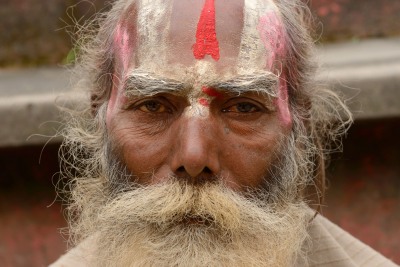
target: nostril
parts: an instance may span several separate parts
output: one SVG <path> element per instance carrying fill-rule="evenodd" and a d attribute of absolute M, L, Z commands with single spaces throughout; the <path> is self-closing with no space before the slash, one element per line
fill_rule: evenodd
<path fill-rule="evenodd" d="M 212 171 L 207 167 L 206 166 L 203 170 L 203 172 L 208 174 L 212 174 Z"/>
<path fill-rule="evenodd" d="M 184 166 L 182 166 L 177 169 L 175 173 L 178 179 L 183 179 L 193 184 L 201 184 L 214 181 L 216 178 L 213 172 L 210 168 L 206 167 L 204 167 L 202 171 L 195 176 L 192 176 L 189 174 Z"/>
<path fill-rule="evenodd" d="M 202 171 L 202 173 L 208 174 L 212 174 L 212 171 L 207 167 L 205 167 Z M 179 167 L 176 171 L 178 173 L 182 173 L 186 172 L 186 170 L 184 166 Z"/>
<path fill-rule="evenodd" d="M 182 166 L 178 168 L 177 171 L 179 173 L 185 172 L 185 168 Z"/>

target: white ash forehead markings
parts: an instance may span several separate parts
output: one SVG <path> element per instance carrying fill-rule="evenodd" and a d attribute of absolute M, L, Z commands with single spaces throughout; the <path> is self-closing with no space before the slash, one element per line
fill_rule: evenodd
<path fill-rule="evenodd" d="M 139 61 L 141 66 L 146 66 L 146 69 L 152 70 L 156 70 L 161 67 L 166 65 L 167 46 L 168 34 L 170 26 L 170 17 L 172 10 L 172 0 L 143 0 L 139 2 L 138 23 L 138 33 L 140 45 L 139 46 Z"/>
<path fill-rule="evenodd" d="M 195 118 L 208 119 L 210 114 L 210 109 L 207 107 L 197 102 L 195 102 L 189 106 L 185 109 L 184 115 L 190 118 Z"/>
<path fill-rule="evenodd" d="M 199 60 L 201 61 L 197 61 L 194 67 L 193 71 L 196 79 L 196 83 L 203 83 L 203 84 L 211 80 L 214 80 L 221 76 L 218 76 L 217 73 L 216 69 L 216 64 L 217 63 L 204 60 Z"/>
<path fill-rule="evenodd" d="M 262 44 L 258 40 L 258 33 L 256 29 L 256 26 L 258 22 L 259 12 L 259 5 L 258 1 L 254 0 L 245 0 L 244 9 L 244 16 L 243 31 L 242 31 L 238 64 L 238 71 L 242 73 L 246 73 L 248 69 L 255 65 L 259 65 L 260 61 L 263 57 L 264 53 Z"/>
<path fill-rule="evenodd" d="M 191 117 L 196 116 L 205 117 L 203 116 L 209 115 L 209 111 L 210 107 L 209 108 L 210 99 L 207 99 L 203 96 L 190 94 L 188 97 L 189 103 L 189 105 L 187 109 L 188 113 Z"/>
<path fill-rule="evenodd" d="M 249 69 L 255 66 L 267 66 L 268 62 L 266 60 L 269 55 L 268 54 L 265 46 L 260 37 L 260 33 L 258 29 L 261 18 L 268 12 L 274 12 L 278 17 L 280 13 L 277 7 L 272 1 L 254 0 L 245 0 L 244 11 L 244 21 L 238 64 L 238 72 L 242 74 L 249 73 Z"/>

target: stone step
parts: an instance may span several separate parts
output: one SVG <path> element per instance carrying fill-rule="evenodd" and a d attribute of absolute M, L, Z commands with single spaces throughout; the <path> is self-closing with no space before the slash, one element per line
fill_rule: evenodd
<path fill-rule="evenodd" d="M 350 42 L 324 45 L 318 48 L 317 58 L 321 63 L 321 71 L 318 76 L 320 83 L 332 87 L 343 95 L 354 114 L 357 120 L 396 117 L 400 117 L 400 38 L 392 38 L 390 39 L 374 39 L 357 42 Z M 40 68 L 38 69 L 12 69 L 0 70 L 0 124 L 3 128 L 0 132 L 0 147 L 11 146 L 19 146 L 41 144 L 48 142 L 60 142 L 60 137 L 48 138 L 55 135 L 61 126 L 59 112 L 55 104 L 56 100 L 60 103 L 67 101 L 78 101 L 76 94 L 70 90 L 70 75 L 67 70 L 60 68 Z"/>
<path fill-rule="evenodd" d="M 393 38 L 389 39 L 375 39 L 358 42 L 350 42 L 324 45 L 318 49 L 318 56 L 321 63 L 322 61 L 321 71 L 318 78 L 321 82 L 325 82 L 332 86 L 344 96 L 356 119 L 363 119 L 386 118 L 400 116 L 400 38 Z"/>

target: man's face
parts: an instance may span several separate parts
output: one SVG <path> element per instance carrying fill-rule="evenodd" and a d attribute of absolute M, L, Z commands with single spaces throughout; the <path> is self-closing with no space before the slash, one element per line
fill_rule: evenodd
<path fill-rule="evenodd" d="M 140 0 L 133 3 L 122 16 L 112 36 L 114 59 L 113 88 L 107 106 L 105 152 L 102 156 L 101 178 L 93 179 L 88 183 L 78 182 L 74 194 L 82 214 L 73 230 L 88 236 L 95 236 L 97 265 L 126 266 L 288 266 L 295 261 L 307 236 L 308 208 L 298 195 L 298 152 L 293 141 L 292 120 L 288 105 L 287 86 L 281 63 L 285 56 L 285 32 L 280 13 L 271 0 Z"/>
<path fill-rule="evenodd" d="M 281 72 L 280 58 L 285 56 L 284 28 L 281 22 L 280 14 L 272 1 L 215 0 L 193 1 L 162 0 L 153 2 L 137 1 L 121 19 L 114 33 L 115 69 L 112 91 L 107 110 L 107 130 L 113 152 L 140 184 L 157 184 L 173 176 L 193 184 L 199 184 L 220 178 L 224 184 L 237 191 L 260 186 L 264 179 L 268 179 L 271 168 L 277 165 L 285 138 L 291 130 L 291 117 L 288 106 L 286 78 Z"/>

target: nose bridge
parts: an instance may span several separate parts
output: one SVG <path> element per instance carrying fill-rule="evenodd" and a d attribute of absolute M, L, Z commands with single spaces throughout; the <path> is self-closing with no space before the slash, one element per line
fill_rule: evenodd
<path fill-rule="evenodd" d="M 209 135 L 210 133 L 208 128 L 206 119 L 202 118 L 187 118 L 185 122 L 182 126 L 180 130 L 181 149 L 181 153 L 186 157 L 194 164 L 199 165 L 206 161 L 207 155 L 207 149 L 209 141 Z"/>
<path fill-rule="evenodd" d="M 218 172 L 218 160 L 216 148 L 212 137 L 213 133 L 212 124 L 209 118 L 196 117 L 188 117 L 184 118 L 179 127 L 178 136 L 176 136 L 177 144 L 173 159 L 173 171 L 177 174 L 181 174 L 183 172 L 193 178 L 200 176 L 204 176 L 205 173 L 209 174 L 212 173 L 214 174 Z"/>

